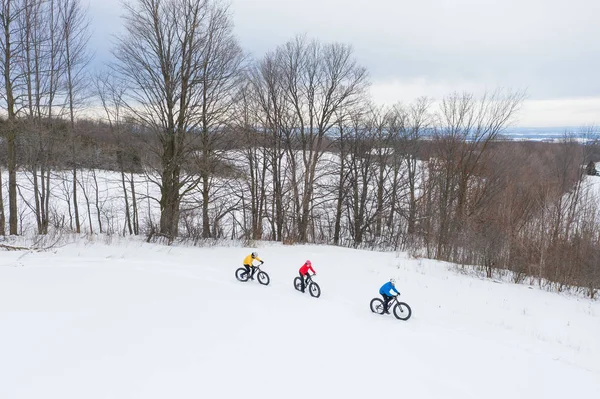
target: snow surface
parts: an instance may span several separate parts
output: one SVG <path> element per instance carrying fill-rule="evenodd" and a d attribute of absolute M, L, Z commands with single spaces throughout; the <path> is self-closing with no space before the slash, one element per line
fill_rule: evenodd
<path fill-rule="evenodd" d="M 451 265 L 435 261 L 409 259 L 403 254 L 371 252 L 324 246 L 286 246 L 264 243 L 258 249 L 271 279 L 270 286 L 235 281 L 234 272 L 251 248 L 228 246 L 200 248 L 163 246 L 122 239 L 109 245 L 99 238 L 95 243 L 81 241 L 45 252 L 21 251 L 0 251 L 0 399 L 267 398 L 371 398 L 389 396 L 412 398 L 538 398 L 597 397 L 600 387 L 600 302 L 550 293 L 522 285 L 503 284 L 458 273 Z M 381 284 L 394 275 L 403 298 L 413 309 L 413 317 L 406 322 L 371 313 L 368 306 Z M 317 300 L 294 290 L 292 281 L 304 260 L 311 259 L 318 273 L 315 279 L 322 287 L 322 296 Z"/>

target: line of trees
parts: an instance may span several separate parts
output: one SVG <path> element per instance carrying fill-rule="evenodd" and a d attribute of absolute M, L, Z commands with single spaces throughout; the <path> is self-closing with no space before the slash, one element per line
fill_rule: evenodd
<path fill-rule="evenodd" d="M 490 276 L 500 270 L 509 270 L 517 281 L 531 275 L 556 284 L 559 289 L 572 285 L 585 287 L 593 297 L 600 288 L 600 216 L 596 199 L 585 184 L 586 166 L 600 159 L 593 129 L 585 145 L 567 138 L 555 144 L 502 141 L 501 133 L 512 121 L 524 98 L 524 93 L 499 90 L 479 98 L 471 94 L 451 93 L 438 103 L 422 97 L 409 104 L 381 107 L 370 103 L 368 72 L 354 60 L 351 46 L 296 37 L 257 60 L 250 59 L 235 38 L 229 9 L 217 0 L 134 0 L 125 5 L 124 32 L 115 45 L 113 61 L 95 77 L 89 72 L 88 17 L 79 0 L 0 0 L 0 71 L 4 80 L 0 95 L 1 169 L 7 168 L 8 185 L 0 172 L 0 234 L 6 234 L 4 191 L 8 191 L 8 234 L 24 231 L 23 205 L 33 216 L 37 234 L 47 234 L 52 225 L 78 232 L 110 231 L 102 208 L 98 170 L 109 169 L 119 172 L 118 195 L 125 210 L 119 233 L 166 237 L 170 241 L 181 235 L 195 240 L 226 237 L 244 239 L 402 249 L 427 257 L 480 266 Z M 16 175 L 24 175 L 33 194 L 26 199 Z M 68 204 L 62 216 L 53 203 L 59 195 Z M 97 111 L 94 117 L 77 116 L 92 107 Z M 140 181 L 157 188 L 140 191 Z"/>
<path fill-rule="evenodd" d="M 77 172 L 78 166 L 77 149 L 76 113 L 81 109 L 86 93 L 84 89 L 86 68 L 90 59 L 87 47 L 89 39 L 88 18 L 80 0 L 0 0 L 0 70 L 3 80 L 0 92 L 3 120 L 0 127 L 6 148 L 6 166 L 8 170 L 9 234 L 17 234 L 18 205 L 16 172 L 19 167 L 18 160 L 19 142 L 27 142 L 27 146 L 21 146 L 28 160 L 27 166 L 34 182 L 35 202 L 38 232 L 47 234 L 48 220 L 49 179 L 54 160 L 48 157 L 57 143 L 68 144 L 63 155 L 68 159 L 71 166 L 73 183 L 73 209 L 75 213 L 75 228 L 77 232 L 81 231 L 77 198 Z M 0 205 L 0 233 L 5 234 L 5 220 L 4 207 Z M 4 194 L 1 188 L 0 199 Z"/>

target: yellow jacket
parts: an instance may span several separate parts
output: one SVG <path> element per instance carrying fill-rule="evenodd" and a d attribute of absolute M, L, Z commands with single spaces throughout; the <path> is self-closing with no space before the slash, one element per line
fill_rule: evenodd
<path fill-rule="evenodd" d="M 256 261 L 262 262 L 260 258 L 258 257 L 253 258 L 252 255 L 253 254 L 250 254 L 246 256 L 243 261 L 243 264 L 246 265 L 254 266 L 253 264 L 253 260 L 258 260 Z"/>

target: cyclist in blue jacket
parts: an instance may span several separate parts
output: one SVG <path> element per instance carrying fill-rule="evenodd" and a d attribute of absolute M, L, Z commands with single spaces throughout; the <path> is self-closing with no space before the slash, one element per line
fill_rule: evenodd
<path fill-rule="evenodd" d="M 388 313 L 389 314 L 388 308 L 388 304 L 392 299 L 395 295 L 392 294 L 392 292 L 395 292 L 398 296 L 399 292 L 395 287 L 396 279 L 392 278 L 382 286 L 379 291 L 380 295 L 382 295 L 384 302 L 384 313 Z"/>

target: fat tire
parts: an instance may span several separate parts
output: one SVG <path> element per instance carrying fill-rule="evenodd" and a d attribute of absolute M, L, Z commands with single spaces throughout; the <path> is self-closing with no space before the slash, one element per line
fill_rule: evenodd
<path fill-rule="evenodd" d="M 310 295 L 315 298 L 319 298 L 321 294 L 320 286 L 316 283 L 315 282 L 311 282 L 308 288 L 309 290 Z"/>
<path fill-rule="evenodd" d="M 268 285 L 270 281 L 270 279 L 267 273 L 263 271 L 260 271 L 257 276 L 258 282 L 263 285 Z"/>
<path fill-rule="evenodd" d="M 297 291 L 301 291 L 301 282 L 300 277 L 295 277 L 294 280 L 294 287 Z"/>
<path fill-rule="evenodd" d="M 384 305 L 382 300 L 378 298 L 375 298 L 371 300 L 370 304 L 370 308 L 373 313 L 383 314 L 384 310 Z"/>
<path fill-rule="evenodd" d="M 235 272 L 235 275 L 236 279 L 242 282 L 246 282 L 250 279 L 247 277 L 249 277 L 247 272 L 245 268 L 241 267 L 242 268 L 238 268 Z"/>
<path fill-rule="evenodd" d="M 407 303 L 401 302 L 399 302 L 394 306 L 393 311 L 394 315 L 397 319 L 405 321 L 409 319 L 412 315 L 412 311 L 410 307 Z"/>

